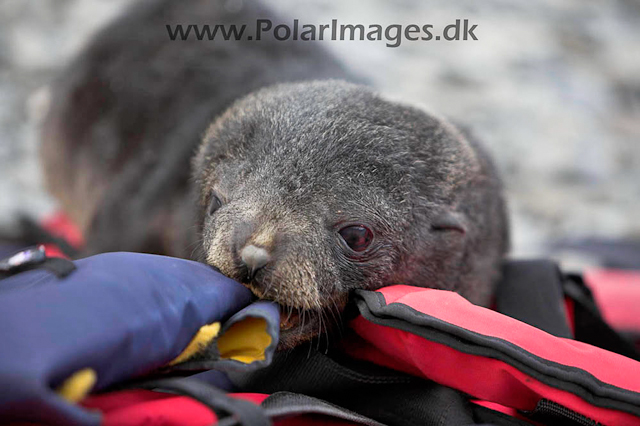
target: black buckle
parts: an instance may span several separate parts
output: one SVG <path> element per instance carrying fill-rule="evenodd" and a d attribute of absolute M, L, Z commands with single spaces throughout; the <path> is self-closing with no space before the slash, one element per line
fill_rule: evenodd
<path fill-rule="evenodd" d="M 0 261 L 0 279 L 9 277 L 18 273 L 40 268 L 46 269 L 54 274 L 59 278 L 64 278 L 76 269 L 75 265 L 70 261 L 66 259 L 53 257 L 47 257 L 44 245 L 39 245 L 21 251 Z"/>
<path fill-rule="evenodd" d="M 42 245 L 26 249 L 4 259 L 0 260 L 0 272 L 12 272 L 26 267 L 43 263 L 46 259 L 45 247 Z"/>

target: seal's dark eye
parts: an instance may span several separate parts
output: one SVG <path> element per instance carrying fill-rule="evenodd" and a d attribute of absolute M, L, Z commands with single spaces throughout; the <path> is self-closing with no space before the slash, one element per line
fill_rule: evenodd
<path fill-rule="evenodd" d="M 361 252 L 366 250 L 369 246 L 373 238 L 373 232 L 366 227 L 361 225 L 352 225 L 342 228 L 339 232 L 346 244 L 355 252 Z"/>
<path fill-rule="evenodd" d="M 213 215 L 222 205 L 222 203 L 218 196 L 214 194 L 211 194 L 211 198 L 208 211 L 209 215 Z"/>

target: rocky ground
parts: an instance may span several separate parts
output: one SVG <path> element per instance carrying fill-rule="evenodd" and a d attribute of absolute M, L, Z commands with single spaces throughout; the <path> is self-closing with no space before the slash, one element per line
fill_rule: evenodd
<path fill-rule="evenodd" d="M 271 5 L 290 18 L 317 24 L 337 19 L 342 23 L 387 24 L 433 24 L 436 29 L 463 18 L 477 25 L 477 41 L 405 41 L 397 48 L 386 47 L 384 42 L 356 41 L 326 42 L 348 65 L 365 75 L 386 95 L 420 105 L 469 127 L 490 147 L 506 180 L 514 231 L 513 253 L 517 256 L 540 254 L 552 239 L 588 236 L 640 237 L 640 3 L 634 0 L 582 0 L 515 2 L 504 0 L 465 0 L 456 2 L 411 0 L 390 1 L 270 0 Z M 131 0 L 0 0 L 0 187 L 0 227 L 10 229 L 18 210 L 40 216 L 55 207 L 43 191 L 36 155 L 39 88 L 46 84 L 97 28 L 121 10 Z"/>

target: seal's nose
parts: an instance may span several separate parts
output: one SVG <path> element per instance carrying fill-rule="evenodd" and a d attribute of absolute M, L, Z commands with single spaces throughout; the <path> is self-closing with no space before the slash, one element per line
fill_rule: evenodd
<path fill-rule="evenodd" d="M 271 260 L 271 256 L 269 254 L 265 249 L 252 245 L 246 245 L 241 251 L 240 256 L 242 261 L 246 266 L 248 270 L 249 279 L 253 279 L 257 271 L 262 268 Z"/>

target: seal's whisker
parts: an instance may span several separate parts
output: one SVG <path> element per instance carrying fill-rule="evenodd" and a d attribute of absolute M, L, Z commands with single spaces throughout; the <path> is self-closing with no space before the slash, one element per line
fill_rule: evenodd
<path fill-rule="evenodd" d="M 204 237 L 198 239 L 196 239 L 198 240 L 188 245 L 186 248 L 188 250 L 192 248 L 192 250 L 190 254 L 190 258 L 194 258 L 194 255 L 195 253 L 204 241 Z"/>
<path fill-rule="evenodd" d="M 329 335 L 329 323 L 328 318 L 325 318 L 325 322 L 323 322 L 323 325 L 325 329 L 324 338 L 325 336 L 326 343 L 325 354 L 328 352 L 330 344 Z M 322 313 L 323 317 L 325 315 L 323 311 Z"/>
<path fill-rule="evenodd" d="M 342 330 L 343 324 L 342 319 L 341 312 L 339 308 L 334 299 L 331 299 L 333 306 L 334 307 L 330 307 L 330 311 L 333 317 L 334 321 L 336 325 L 341 338 L 343 337 Z M 335 314 L 334 313 L 334 308 L 337 315 L 337 319 Z"/>
<path fill-rule="evenodd" d="M 323 325 L 322 318 L 322 311 L 320 311 L 320 313 L 318 316 L 318 330 L 317 345 L 316 350 L 319 351 L 321 338 Z"/>

